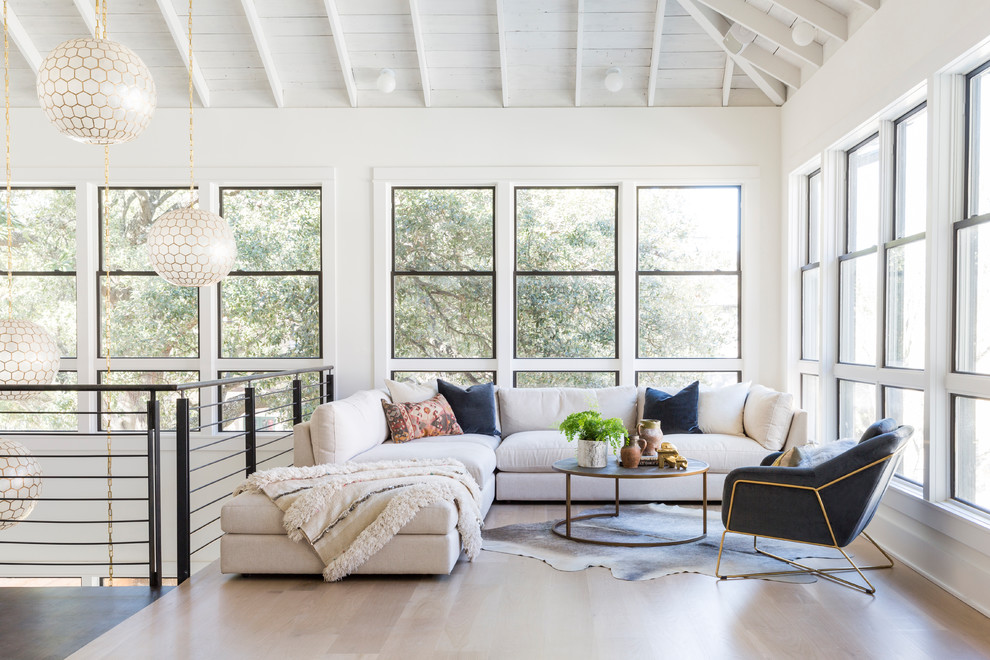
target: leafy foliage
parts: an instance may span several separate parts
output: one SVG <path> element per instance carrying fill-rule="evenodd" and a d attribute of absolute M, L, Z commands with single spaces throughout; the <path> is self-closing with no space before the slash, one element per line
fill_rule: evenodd
<path fill-rule="evenodd" d="M 147 404 L 150 393 L 138 391 L 124 391 L 107 394 L 101 404 L 100 428 L 104 428 L 108 419 L 113 430 L 147 430 Z M 99 382 L 117 385 L 130 384 L 143 384 L 148 385 L 194 383 L 199 380 L 199 371 L 114 371 L 108 376 L 106 371 L 99 371 Z M 176 403 L 179 393 L 167 393 L 156 393 L 156 398 L 160 403 L 160 416 L 163 429 L 176 429 Z M 195 408 L 199 402 L 199 391 L 194 389 L 187 393 L 191 402 L 191 426 L 197 426 L 199 422 Z M 106 405 L 107 398 L 110 405 L 108 416 Z"/>
<path fill-rule="evenodd" d="M 321 221 L 321 190 L 317 189 L 222 189 L 221 194 L 222 215 L 231 226 L 238 248 L 236 269 L 243 271 L 319 271 L 321 251 L 320 233 Z"/>
<path fill-rule="evenodd" d="M 519 358 L 616 357 L 616 285 L 614 276 L 583 276 L 518 276 L 517 281 L 517 320 L 516 351 Z"/>
<path fill-rule="evenodd" d="M 515 376 L 515 386 L 529 388 L 562 387 L 585 388 L 598 388 L 609 387 L 617 385 L 617 374 L 613 372 L 587 372 L 583 371 L 573 372 L 550 371 L 536 372 L 516 371 Z"/>
<path fill-rule="evenodd" d="M 670 275 L 658 276 L 648 275 L 639 278 L 639 356 L 645 358 L 733 358 L 739 356 L 738 335 L 738 275 Z"/>
<path fill-rule="evenodd" d="M 573 441 L 577 439 L 604 442 L 608 442 L 612 447 L 614 452 L 622 447 L 628 435 L 622 421 L 618 418 L 604 419 L 598 411 L 590 410 L 570 414 L 558 427 L 564 434 L 568 441 Z"/>
<path fill-rule="evenodd" d="M 494 382 L 494 372 L 436 371 L 432 372 L 418 371 L 396 371 L 392 373 L 392 380 L 408 382 L 426 383 L 438 379 L 442 379 L 448 382 L 465 388 L 473 385 Z"/>
<path fill-rule="evenodd" d="M 675 387 L 681 388 L 695 381 L 699 381 L 703 385 L 715 388 L 728 386 L 739 382 L 739 373 L 734 371 L 697 371 L 693 372 L 679 371 L 655 371 L 651 372 L 637 372 L 637 382 L 640 387 L 669 388 Z"/>
<path fill-rule="evenodd" d="M 494 267 L 494 190 L 490 188 L 481 189 L 461 188 L 437 189 L 418 189 L 401 188 L 393 190 L 394 208 L 394 269 L 398 272 L 492 271 Z"/>
<path fill-rule="evenodd" d="M 396 275 L 394 279 L 394 357 L 411 358 L 449 358 L 454 357 L 487 358 L 494 357 L 494 335 L 493 312 L 494 301 L 493 278 L 487 275 L 455 276 L 433 275 L 428 276 Z"/>
<path fill-rule="evenodd" d="M 319 283 L 317 275 L 255 277 L 241 276 L 229 276 L 221 285 L 221 357 L 287 357 L 291 358 L 318 357 L 320 353 Z"/>
<path fill-rule="evenodd" d="M 518 271 L 614 271 L 616 262 L 617 189 L 613 188 L 516 188 L 516 265 Z"/>
<path fill-rule="evenodd" d="M 675 188 L 639 188 L 638 193 L 639 271 L 736 271 L 738 266 L 740 194 L 738 187 L 679 187 Z"/>

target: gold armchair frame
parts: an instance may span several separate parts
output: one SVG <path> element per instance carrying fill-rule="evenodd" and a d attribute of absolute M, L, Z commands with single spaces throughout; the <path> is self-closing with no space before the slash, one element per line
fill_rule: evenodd
<path fill-rule="evenodd" d="M 822 491 L 858 473 L 895 458 L 900 452 L 898 451 L 820 486 L 815 487 L 746 479 L 736 481 L 733 485 L 726 522 L 726 528 L 722 534 L 716 566 L 716 575 L 720 580 L 735 579 L 749 579 L 794 574 L 808 574 L 820 577 L 867 594 L 874 594 L 877 590 L 862 571 L 892 568 L 894 564 L 893 558 L 870 537 L 865 531 L 860 533 L 888 560 L 886 564 L 867 566 L 859 566 L 852 559 L 836 542 L 835 536 L 827 510 L 821 496 Z M 737 486 L 743 483 L 812 491 L 816 497 L 825 523 L 833 544 L 816 543 L 736 531 L 731 529 L 732 514 Z M 726 536 L 729 533 L 753 536 L 754 550 L 759 553 L 795 567 L 797 570 L 787 570 L 739 574 L 720 574 L 720 564 Z M 814 568 L 760 549 L 757 545 L 758 537 L 837 549 L 846 560 L 848 566 L 825 568 Z M 866 586 L 839 577 L 834 574 L 856 571 Z"/>

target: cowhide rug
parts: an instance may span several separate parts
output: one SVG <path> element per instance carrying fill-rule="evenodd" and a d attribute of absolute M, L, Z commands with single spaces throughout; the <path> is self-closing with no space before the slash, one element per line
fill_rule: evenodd
<path fill-rule="evenodd" d="M 640 548 L 601 546 L 562 538 L 550 531 L 555 520 L 539 523 L 515 524 L 483 530 L 483 550 L 536 558 L 561 571 L 579 571 L 594 566 L 609 567 L 614 578 L 632 581 L 653 579 L 676 573 L 691 572 L 714 576 L 721 535 L 724 528 L 718 510 L 709 509 L 707 537 L 699 541 L 680 545 Z M 572 523 L 572 533 L 591 538 L 622 536 L 633 542 L 674 540 L 699 536 L 702 526 L 702 509 L 660 504 L 622 505 L 619 517 L 600 518 Z M 728 533 L 720 572 L 730 574 L 785 570 L 789 568 L 786 564 L 754 552 L 752 537 Z M 833 550 L 760 538 L 759 547 L 775 554 L 791 559 L 840 556 Z M 770 578 L 792 582 L 816 582 L 815 576 L 799 575 Z M 585 510 L 581 514 L 614 511 L 614 506 Z"/>

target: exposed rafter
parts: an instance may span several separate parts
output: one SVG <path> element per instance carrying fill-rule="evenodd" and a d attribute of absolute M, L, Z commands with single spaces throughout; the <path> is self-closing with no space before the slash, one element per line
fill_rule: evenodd
<path fill-rule="evenodd" d="M 88 32 L 91 36 L 95 34 L 96 22 L 95 11 L 93 2 L 86 0 L 74 0 L 74 4 L 86 26 Z"/>
<path fill-rule="evenodd" d="M 722 107 L 728 107 L 730 98 L 732 79 L 734 71 L 734 60 L 726 53 L 726 60 L 723 74 L 722 89 Z"/>
<path fill-rule="evenodd" d="M 799 68 L 753 43 L 744 46 L 739 55 L 771 76 L 796 89 L 801 86 L 801 72 Z"/>
<path fill-rule="evenodd" d="M 576 66 L 575 81 L 575 107 L 581 106 L 581 89 L 583 65 L 582 63 L 583 55 L 583 38 L 584 16 L 584 0 L 578 0 L 577 9 L 576 48 L 576 57 L 575 62 Z"/>
<path fill-rule="evenodd" d="M 348 51 L 346 45 L 340 19 L 335 0 L 324 0 L 325 8 L 327 13 L 340 67 L 351 107 L 357 107 L 357 99 L 355 81 Z"/>
<path fill-rule="evenodd" d="M 431 107 L 431 89 L 424 37 L 418 4 L 418 0 L 409 0 L 409 4 L 412 26 L 419 64 L 421 81 L 423 90 L 424 103 L 426 107 Z"/>
<path fill-rule="evenodd" d="M 881 0 L 853 0 L 854 4 L 876 11 L 880 9 Z"/>
<path fill-rule="evenodd" d="M 43 58 L 33 41 L 27 33 L 12 9 L 8 5 L 7 12 L 7 26 L 10 37 L 35 74 L 37 74 Z"/>
<path fill-rule="evenodd" d="M 783 83 L 766 75 L 753 64 L 746 59 L 733 52 L 726 46 L 725 37 L 728 32 L 730 24 L 724 17 L 707 7 L 699 4 L 694 0 L 677 0 L 698 24 L 734 62 L 757 86 L 775 105 L 782 105 L 786 99 L 786 90 Z"/>
<path fill-rule="evenodd" d="M 508 73 L 507 52 L 505 34 L 503 0 L 495 0 L 498 37 L 499 46 L 500 76 L 502 100 L 503 107 L 508 107 L 509 103 L 509 96 Z"/>
<path fill-rule="evenodd" d="M 822 46 L 814 42 L 807 46 L 799 46 L 793 42 L 790 32 L 790 28 L 743 0 L 697 0 L 713 10 L 751 30 L 761 36 L 771 41 L 780 47 L 812 65 L 820 68 L 823 62 Z"/>
<path fill-rule="evenodd" d="M 648 82 L 647 105 L 654 106 L 656 83 L 656 78 L 659 65 L 661 43 L 663 32 L 664 20 L 667 0 L 657 0 L 651 56 L 650 72 Z"/>
<path fill-rule="evenodd" d="M 180 21 L 171 0 L 157 0 L 157 5 L 186 68 L 190 68 L 189 43 L 185 28 Z M 210 107 L 210 91 L 200 67 L 193 56 L 191 65 L 194 88 L 203 107 Z"/>
<path fill-rule="evenodd" d="M 817 0 L 774 0 L 775 4 L 788 11 L 833 37 L 843 41 L 848 39 L 848 19 L 842 14 Z"/>
<path fill-rule="evenodd" d="M 270 46 L 257 11 L 256 0 L 241 0 L 242 6 L 258 51 L 264 67 L 277 107 L 284 107 L 284 91 L 272 54 Z"/>

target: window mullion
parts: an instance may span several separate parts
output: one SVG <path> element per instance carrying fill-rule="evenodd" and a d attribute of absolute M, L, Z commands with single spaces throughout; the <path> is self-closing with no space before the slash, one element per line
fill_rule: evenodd
<path fill-rule="evenodd" d="M 94 183 L 81 183 L 76 186 L 77 231 L 76 291 L 77 297 L 77 382 L 81 384 L 96 384 L 96 369 L 99 335 L 98 325 L 100 297 L 98 276 L 94 276 L 100 266 L 99 253 L 99 199 L 100 191 Z M 80 412 L 96 412 L 96 393 L 79 392 L 77 397 Z M 97 430 L 95 415 L 79 415 L 77 420 L 80 433 L 91 433 Z"/>
<path fill-rule="evenodd" d="M 495 336 L 496 380 L 502 386 L 511 386 L 513 382 L 515 332 L 515 284 L 513 274 L 515 259 L 514 249 L 515 241 L 514 222 L 513 185 L 507 181 L 496 183 L 495 200 Z"/>
<path fill-rule="evenodd" d="M 637 286 L 638 272 L 637 199 L 637 187 L 629 182 L 622 182 L 619 186 L 617 229 L 618 247 L 618 258 L 616 266 L 618 270 L 618 316 L 617 320 L 619 336 L 618 354 L 619 362 L 619 385 L 636 385 L 636 363 L 638 323 Z"/>
<path fill-rule="evenodd" d="M 198 320 L 199 330 L 199 370 L 201 379 L 208 380 L 219 377 L 219 365 L 218 367 L 220 322 L 219 299 L 219 288 L 222 284 L 199 288 Z M 219 408 L 207 405 L 216 402 L 217 392 L 216 388 L 203 388 L 200 394 L 202 408 L 200 412 L 202 426 L 209 429 L 210 434 L 215 434 L 219 428 L 212 425 L 216 420 L 216 414 Z M 200 207 L 219 215 L 221 210 L 219 186 L 216 182 L 204 182 L 199 186 L 200 198 Z"/>

